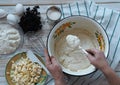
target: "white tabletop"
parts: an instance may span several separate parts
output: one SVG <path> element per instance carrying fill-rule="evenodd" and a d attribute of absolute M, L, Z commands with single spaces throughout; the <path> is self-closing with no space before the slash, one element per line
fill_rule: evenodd
<path fill-rule="evenodd" d="M 15 11 L 10 9 L 13 9 L 14 7 L 17 3 L 21 3 L 25 5 L 26 6 L 30 5 L 28 6 L 38 5 L 43 5 L 58 4 L 65 3 L 69 3 L 77 1 L 82 1 L 80 0 L 0 0 L 0 8 L 2 8 L 8 11 L 10 12 L 8 13 Z M 119 12 L 120 8 L 120 0 L 91 0 L 94 1 L 98 4 L 104 7 L 110 8 L 111 9 L 118 10 Z M 9 59 L 10 58 L 6 59 L 8 58 L 4 59 L 0 59 L 0 85 L 7 85 L 6 79 L 5 78 L 5 74 L 4 73 L 6 64 Z M 72 77 L 74 78 L 70 77 L 72 81 L 71 82 L 76 84 L 73 85 L 78 85 L 76 80 L 78 77 Z M 118 64 L 118 66 L 116 67 L 116 71 L 119 75 L 120 73 L 120 64 Z M 76 82 L 74 82 L 75 80 Z M 52 85 L 51 83 L 50 85 Z"/>

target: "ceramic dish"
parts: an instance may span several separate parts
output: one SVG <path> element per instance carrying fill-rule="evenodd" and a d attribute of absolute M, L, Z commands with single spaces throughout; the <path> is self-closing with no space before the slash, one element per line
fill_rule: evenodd
<path fill-rule="evenodd" d="M 15 85 L 12 81 L 9 73 L 10 73 L 13 60 L 15 62 L 19 60 L 21 57 L 21 56 L 25 58 L 26 58 L 26 52 L 22 52 L 20 53 L 19 53 L 12 57 L 9 61 L 6 67 L 6 69 L 5 73 L 6 79 L 9 85 Z M 36 84 L 34 85 L 44 85 L 47 79 L 47 74 L 42 68 L 42 72 L 39 79 L 39 82 Z M 39 56 L 36 54 L 35 54 L 43 64 L 44 64 L 42 59 L 39 57 L 41 56 Z"/>
<path fill-rule="evenodd" d="M 63 38 L 63 35 L 66 36 L 69 34 L 72 34 L 77 36 L 81 34 L 82 33 L 87 33 L 83 35 L 92 36 L 94 37 L 90 39 L 95 39 L 94 40 L 96 45 L 95 44 L 95 48 L 100 50 L 104 51 L 106 57 L 107 57 L 109 50 L 109 44 L 108 37 L 105 31 L 104 32 L 104 28 L 96 21 L 88 17 L 84 16 L 70 16 L 72 17 L 68 17 L 62 20 L 54 26 L 50 33 L 49 34 L 47 41 L 47 46 L 49 54 L 49 55 L 54 56 L 56 56 L 59 62 L 60 62 L 58 58 L 60 57 L 58 53 L 58 55 L 56 55 L 59 51 L 58 49 L 61 48 L 62 47 L 60 43 L 60 45 L 58 45 L 58 48 L 57 50 L 56 48 L 56 43 L 59 43 L 59 40 Z M 61 67 L 62 65 L 63 72 L 64 72 L 71 75 L 81 76 L 84 75 L 89 74 L 95 71 L 95 67 L 93 66 L 92 65 L 82 70 L 76 71 L 72 71 L 64 66 L 60 63 Z M 84 45 L 84 49 L 90 49 L 86 47 L 86 45 L 90 43 L 91 41 L 92 43 L 92 40 L 89 42 L 84 42 L 81 44 L 87 44 L 85 45 Z M 84 40 L 86 38 L 83 38 L 83 42 Z M 82 31 L 80 30 L 84 30 L 84 32 Z M 78 30 L 75 32 L 73 31 Z M 70 64 L 72 62 L 71 60 Z M 62 42 L 61 40 L 60 42 Z M 63 42 L 65 42 L 64 40 Z"/>

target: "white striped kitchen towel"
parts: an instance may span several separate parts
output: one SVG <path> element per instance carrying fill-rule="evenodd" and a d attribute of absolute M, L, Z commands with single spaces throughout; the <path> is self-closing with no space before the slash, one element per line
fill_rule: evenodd
<path fill-rule="evenodd" d="M 117 11 L 106 8 L 104 8 L 98 5 L 91 1 L 88 0 L 84 1 L 85 0 L 78 2 L 74 3 L 61 5 L 61 9 L 63 14 L 62 18 L 63 18 L 74 15 L 82 15 L 87 16 L 94 19 L 95 20 L 104 27 L 105 30 L 109 38 L 110 48 L 109 54 L 107 58 L 108 61 L 110 65 L 114 70 L 115 68 L 119 62 L 120 60 L 120 13 Z M 102 81 L 105 81 L 105 79 L 101 71 L 97 70 L 97 71 L 87 76 L 81 77 L 77 79 L 78 80 L 74 81 L 75 82 L 71 84 L 73 85 L 104 85 L 108 84 Z"/>
<path fill-rule="evenodd" d="M 63 18 L 74 15 L 82 15 L 87 16 L 94 19 L 95 20 L 104 27 L 104 29 L 106 32 L 109 38 L 110 48 L 109 54 L 107 58 L 108 61 L 110 65 L 114 70 L 115 68 L 119 62 L 120 60 L 120 13 L 117 11 L 106 8 L 104 8 L 96 4 L 92 1 L 88 0 L 84 1 L 85 0 L 81 0 L 78 2 L 67 4 L 55 5 L 59 7 L 60 7 L 60 8 L 62 12 L 62 18 Z M 97 70 L 97 71 L 89 75 L 81 77 L 74 77 L 69 79 L 69 81 L 70 85 L 106 85 L 108 84 L 103 81 L 106 81 L 101 71 Z M 41 10 L 40 8 L 41 13 L 46 13 L 46 9 L 50 6 L 41 6 Z M 46 84 L 48 85 L 54 85 L 54 83 L 52 80 L 51 83 Z"/>

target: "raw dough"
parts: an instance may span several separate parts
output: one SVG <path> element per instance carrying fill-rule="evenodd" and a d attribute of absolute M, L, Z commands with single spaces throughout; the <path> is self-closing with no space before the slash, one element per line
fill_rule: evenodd
<path fill-rule="evenodd" d="M 78 46 L 75 48 L 71 48 L 68 44 L 66 40 L 67 35 L 71 35 L 70 34 L 77 36 L 80 40 L 80 46 L 84 49 L 95 48 L 99 48 L 99 46 L 95 37 L 96 36 L 92 36 L 94 35 L 85 30 L 76 30 L 78 29 L 74 30 L 66 31 L 62 34 L 60 35 L 62 36 L 58 36 L 60 37 L 56 39 L 56 42 L 54 47 L 55 55 L 58 59 L 62 66 L 63 66 L 68 69 L 72 71 L 77 71 L 85 69 L 89 67 L 90 65 L 91 67 L 91 65 L 87 57 L 86 56 L 86 55 L 82 50 L 78 48 Z"/>

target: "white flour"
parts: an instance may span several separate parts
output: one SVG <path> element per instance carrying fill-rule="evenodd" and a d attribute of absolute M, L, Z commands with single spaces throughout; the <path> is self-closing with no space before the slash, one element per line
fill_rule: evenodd
<path fill-rule="evenodd" d="M 48 17 L 52 20 L 58 20 L 60 18 L 61 14 L 58 10 L 49 10 L 47 16 L 48 14 Z"/>
<path fill-rule="evenodd" d="M 0 54 L 7 54 L 12 52 L 15 51 L 18 46 L 19 46 L 20 42 L 20 35 L 18 31 L 19 30 L 17 30 L 10 25 L 8 24 L 0 24 Z"/>

